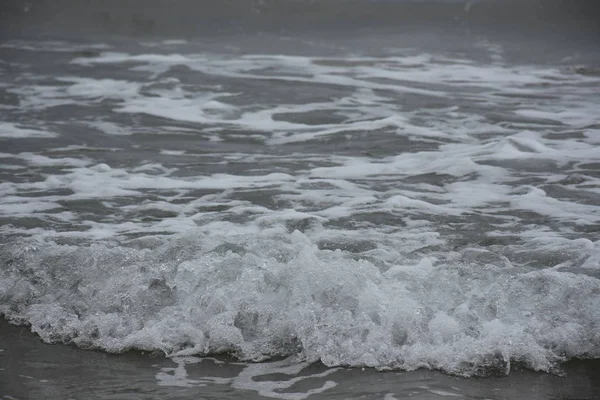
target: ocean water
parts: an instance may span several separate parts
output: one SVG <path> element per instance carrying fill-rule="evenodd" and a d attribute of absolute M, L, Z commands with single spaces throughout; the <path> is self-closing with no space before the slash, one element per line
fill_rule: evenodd
<path fill-rule="evenodd" d="M 285 29 L 285 13 L 269 2 L 260 4 L 252 18 L 223 18 L 226 29 L 192 34 L 190 20 L 165 22 L 146 10 L 148 24 L 112 7 L 105 22 L 94 25 L 93 12 L 50 13 L 40 4 L 9 11 L 0 46 L 0 314 L 12 324 L 25 326 L 50 347 L 4 323 L 0 372 L 16 379 L 48 364 L 64 372 L 74 356 L 121 367 L 123 391 L 112 391 L 109 379 L 98 396 L 70 393 L 75 398 L 163 398 L 162 388 L 186 388 L 181 399 L 208 390 L 208 397 L 335 398 L 514 398 L 505 382 L 520 388 L 544 380 L 555 391 L 563 374 L 572 370 L 567 386 L 585 399 L 600 395 L 600 388 L 589 386 L 598 364 L 576 361 L 600 359 L 600 51 L 585 13 L 566 8 L 550 11 L 531 1 L 523 10 L 545 10 L 547 23 L 531 16 L 484 29 L 489 13 L 473 19 L 479 7 L 498 7 L 498 2 L 410 2 L 336 3 L 318 12 L 309 7 Z M 382 4 L 420 16 L 418 27 L 394 23 L 387 13 L 377 15 L 383 26 L 352 16 Z M 38 379 L 38 392 L 0 391 L 7 398 L 40 398 L 45 388 L 67 398 L 56 377 Z M 580 22 L 587 29 L 556 29 L 556 13 Z M 476 377 L 502 376 L 513 381 L 490 380 L 486 391 Z M 562 398 L 540 389 L 533 398 Z M 64 24 L 79 14 L 78 32 Z M 457 13 L 445 20 L 436 7 Z M 191 11 L 188 1 L 172 12 Z M 360 385 L 384 386 L 361 393 Z M 146 390 L 157 397 L 132 397 Z M 229 12 L 209 8 L 211 17 Z M 36 354 L 54 361 L 35 362 Z"/>

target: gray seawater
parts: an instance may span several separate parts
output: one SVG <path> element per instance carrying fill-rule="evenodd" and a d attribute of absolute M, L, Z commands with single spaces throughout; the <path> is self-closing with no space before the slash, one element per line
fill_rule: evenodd
<path fill-rule="evenodd" d="M 594 382 L 600 350 L 600 64 L 599 31 L 588 2 L 438 1 L 228 3 L 179 1 L 166 8 L 164 2 L 77 5 L 71 2 L 12 4 L 3 10 L 0 46 L 0 315 L 38 337 L 3 322 L 0 328 L 0 396 L 20 398 L 195 398 L 199 397 L 342 398 L 598 398 L 600 390 Z"/>
<path fill-rule="evenodd" d="M 468 399 L 523 400 L 562 399 L 596 399 L 600 390 L 597 377 L 600 372 L 598 361 L 570 361 L 564 367 L 565 374 L 559 376 L 527 370 L 514 370 L 506 377 L 493 376 L 482 379 L 462 378 L 424 369 L 409 372 L 395 371 L 384 372 L 362 368 L 347 368 L 332 370 L 318 364 L 302 364 L 290 369 L 290 362 L 273 362 L 258 364 L 241 363 L 226 357 L 207 358 L 183 357 L 168 359 L 153 354 L 132 352 L 120 355 L 80 350 L 72 346 L 42 344 L 24 327 L 19 328 L 0 321 L 0 336 L 11 344 L 0 356 L 4 370 L 0 371 L 0 385 L 6 398 L 33 399 L 223 399 L 388 399 L 405 399 L 438 400 L 447 398 Z M 334 382 L 335 386 L 320 392 L 327 382 Z"/>

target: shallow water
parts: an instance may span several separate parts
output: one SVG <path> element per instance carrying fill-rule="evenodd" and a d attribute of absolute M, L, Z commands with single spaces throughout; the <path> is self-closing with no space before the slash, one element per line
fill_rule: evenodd
<path fill-rule="evenodd" d="M 49 353 L 65 370 L 68 357 L 104 357 L 118 363 L 141 362 L 152 383 L 196 386 L 207 384 L 215 391 L 247 390 L 250 376 L 291 372 L 305 397 L 312 390 L 343 396 L 356 379 L 406 382 L 403 391 L 424 377 L 438 383 L 413 395 L 464 394 L 479 387 L 474 377 L 454 393 L 448 376 L 421 371 L 425 368 L 465 377 L 508 375 L 508 380 L 562 382 L 559 378 L 516 369 L 560 373 L 566 360 L 600 358 L 600 72 L 600 50 L 593 40 L 565 28 L 561 35 L 539 25 L 533 34 L 483 29 L 468 18 L 451 29 L 441 25 L 426 29 L 364 26 L 359 29 L 253 30 L 169 37 L 166 30 L 138 38 L 98 32 L 83 38 L 46 25 L 3 37 L 0 50 L 0 313 L 11 323 L 27 325 L 45 341 L 116 353 L 139 350 L 173 357 L 159 360 L 157 372 L 148 356 L 111 356 L 68 347 L 39 345 L 30 335 L 21 345 Z M 216 365 L 192 357 L 224 353 L 251 364 L 217 364 L 228 371 L 223 379 L 209 378 Z M 595 370 L 595 362 L 566 364 L 584 378 Z M 255 392 L 289 389 L 288 383 L 253 386 Z M 315 382 L 300 378 L 304 367 L 319 375 Z M 388 393 L 366 392 L 365 396 L 409 396 L 390 389 Z M 100 397 L 117 395 L 109 382 Z M 10 372 L 27 365 L 12 358 Z M 146 378 L 137 375 L 131 380 L 145 388 Z M 554 398 L 542 389 L 539 398 Z M 567 387 L 582 390 L 577 382 Z"/>
<path fill-rule="evenodd" d="M 448 398 L 467 399 L 556 399 L 596 399 L 600 392 L 597 377 L 600 367 L 597 361 L 571 361 L 565 367 L 565 374 L 560 376 L 515 369 L 508 377 L 496 377 L 464 379 L 426 370 L 410 372 L 379 372 L 369 369 L 353 369 L 343 368 L 332 370 L 320 365 L 306 365 L 285 369 L 289 361 L 254 364 L 241 363 L 222 357 L 205 359 L 182 357 L 171 360 L 155 355 L 132 353 L 117 355 L 81 350 L 71 346 L 43 344 L 25 328 L 17 328 L 1 322 L 0 329 L 4 349 L 0 354 L 0 395 L 7 399 L 63 398 L 68 399 L 162 399 L 166 398 L 189 399 L 237 398 L 244 399 L 381 399 L 389 400 L 406 398 L 427 400 Z M 308 397 L 309 390 L 316 392 Z"/>

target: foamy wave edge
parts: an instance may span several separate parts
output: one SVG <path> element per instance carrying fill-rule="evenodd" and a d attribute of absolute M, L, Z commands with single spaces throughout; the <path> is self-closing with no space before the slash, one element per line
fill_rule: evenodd
<path fill-rule="evenodd" d="M 423 257 L 420 262 L 384 264 L 369 255 L 319 249 L 307 236 L 295 230 L 292 234 L 212 237 L 198 233 L 165 239 L 151 238 L 134 240 L 126 246 L 109 242 L 86 245 L 71 245 L 46 242 L 7 243 L 0 250 L 0 313 L 13 323 L 26 324 L 46 342 L 64 343 L 116 353 L 134 349 L 164 352 L 167 356 L 206 355 L 228 352 L 245 361 L 260 361 L 293 355 L 307 362 L 321 362 L 328 366 L 372 367 L 380 370 L 429 368 L 463 376 L 507 374 L 515 363 L 540 371 L 553 372 L 561 362 L 571 358 L 600 358 L 600 281 L 594 277 L 555 270 L 532 270 L 488 264 L 475 265 L 457 260 Z"/>

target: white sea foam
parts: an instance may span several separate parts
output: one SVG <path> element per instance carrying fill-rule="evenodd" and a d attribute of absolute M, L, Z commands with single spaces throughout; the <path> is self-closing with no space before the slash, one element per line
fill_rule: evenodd
<path fill-rule="evenodd" d="M 61 166 L 82 167 L 86 166 L 90 164 L 89 160 L 67 157 L 55 158 L 49 157 L 42 155 L 28 152 L 26 153 L 20 153 L 14 156 L 15 158 L 19 158 L 25 161 L 30 165 L 35 166 Z"/>
<path fill-rule="evenodd" d="M 56 133 L 50 132 L 43 130 L 33 129 L 29 128 L 25 128 L 14 123 L 0 121 L 0 138 L 48 138 L 57 137 Z"/>
<path fill-rule="evenodd" d="M 96 244 L 89 247 L 41 244 L 32 247 L 12 246 L 3 248 L 2 310 L 10 319 L 29 321 L 33 330 L 49 341 L 68 341 L 84 347 L 92 346 L 114 352 L 131 348 L 160 349 L 171 355 L 202 354 L 228 350 L 245 359 L 254 360 L 295 353 L 308 362 L 319 360 L 329 366 L 344 365 L 410 369 L 429 367 L 460 374 L 486 373 L 486 369 L 508 372 L 512 360 L 521 362 L 532 368 L 549 371 L 564 357 L 598 356 L 599 281 L 592 277 L 548 270 L 517 271 L 490 264 L 474 266 L 465 263 L 467 252 L 454 261 L 424 258 L 417 264 L 396 262 L 379 266 L 365 260 L 355 260 L 343 251 L 319 250 L 308 237 L 295 230 L 291 235 L 277 234 L 210 236 L 191 233 L 148 250 Z M 25 279 L 25 270 L 33 274 Z"/>
<path fill-rule="evenodd" d="M 546 372 L 570 357 L 600 357 L 600 280 L 600 210 L 598 78 L 561 67 L 509 64 L 501 46 L 481 41 L 492 62 L 405 50 L 379 57 L 321 57 L 257 54 L 131 54 L 117 51 L 85 54 L 52 75 L 28 73 L 2 84 L 7 93 L 18 98 L 19 106 L 6 108 L 12 121 L 35 121 L 31 123 L 0 122 L 0 137 L 28 139 L 26 150 L 2 149 L 0 196 L 0 312 L 13 321 L 29 324 L 44 340 L 119 352 L 129 349 L 160 350 L 173 357 L 178 366 L 161 370 L 157 377 L 161 384 L 188 387 L 222 383 L 271 397 L 297 399 L 332 388 L 327 378 L 334 370 L 312 375 L 297 374 L 315 360 L 330 366 L 360 366 L 387 369 L 433 368 L 462 375 L 507 374 L 515 362 Z M 185 366 L 201 361 L 191 356 L 225 352 L 253 361 L 292 356 L 294 360 L 245 365 L 236 378 L 193 378 Z M 168 41 L 142 50 L 155 51 L 188 43 Z M 449 390 L 427 389 L 436 396 L 458 396 Z M 278 381 L 263 379 L 271 373 L 294 376 Z M 29 52 L 28 43 L 14 42 L 9 45 Z M 50 46 L 56 54 L 69 47 L 63 43 Z M 74 116 L 65 121 L 65 108 Z"/>
<path fill-rule="evenodd" d="M 14 87 L 8 90 L 22 95 L 21 106 L 35 108 L 111 99 L 117 101 L 113 110 L 128 113 L 142 113 L 180 121 L 208 124 L 223 128 L 235 128 L 269 133 L 268 143 L 273 145 L 319 139 L 345 132 L 367 132 L 383 129 L 393 129 L 397 134 L 426 138 L 445 138 L 451 140 L 470 140 L 466 132 L 488 130 L 502 131 L 503 127 L 480 121 L 472 130 L 465 131 L 464 121 L 475 122 L 473 116 L 446 109 L 430 109 L 426 111 L 427 122 L 422 121 L 424 111 L 403 111 L 395 96 L 401 93 L 437 98 L 444 97 L 457 90 L 465 90 L 464 98 L 484 101 L 492 104 L 505 103 L 501 96 L 523 96 L 543 94 L 550 97 L 566 97 L 559 107 L 546 101 L 543 109 L 516 108 L 513 113 L 530 119 L 530 123 L 549 121 L 588 126 L 596 121 L 598 106 L 569 99 L 560 89 L 569 85 L 583 93 L 590 90 L 588 84 L 598 82 L 597 78 L 570 73 L 557 69 L 526 66 L 509 66 L 505 64 L 477 65 L 469 61 L 424 55 L 417 56 L 322 58 L 276 55 L 247 55 L 236 58 L 203 54 L 134 54 L 107 52 L 96 56 L 73 59 L 73 64 L 89 66 L 108 64 L 130 65 L 132 70 L 150 74 L 155 80 L 151 83 L 75 77 L 56 77 L 61 86 L 38 85 Z M 159 78 L 178 65 L 209 75 L 229 79 L 296 82 L 300 84 L 333 85 L 350 91 L 349 95 L 323 102 L 303 104 L 288 104 L 266 107 L 241 108 L 233 104 L 236 94 L 208 88 L 200 91 L 188 87 L 173 77 Z M 300 115 L 324 109 L 350 117 L 343 123 L 309 124 L 278 118 L 278 115 Z M 436 90 L 422 89 L 425 84 L 436 86 Z M 122 130 L 109 129 L 109 133 L 123 134 Z"/>
<path fill-rule="evenodd" d="M 428 392 L 435 394 L 439 396 L 446 397 L 464 397 L 463 395 L 455 393 L 442 390 L 432 389 L 428 389 Z"/>
<path fill-rule="evenodd" d="M 0 48 L 5 48 L 39 52 L 39 51 L 58 52 L 71 52 L 97 50 L 95 51 L 111 49 L 109 45 L 101 43 L 89 44 L 91 43 L 81 44 L 77 44 L 65 41 L 51 40 L 46 41 L 32 40 L 13 40 L 0 43 Z"/>
<path fill-rule="evenodd" d="M 318 373 L 297 375 L 311 364 L 303 362 L 293 357 L 279 361 L 257 364 L 235 363 L 233 364 L 243 366 L 242 371 L 233 378 L 224 378 L 203 376 L 196 379 L 189 377 L 186 366 L 203 362 L 210 362 L 214 359 L 187 357 L 174 357 L 173 361 L 177 363 L 177 367 L 173 368 L 166 367 L 161 369 L 156 375 L 159 385 L 165 386 L 188 387 L 196 387 L 211 384 L 229 385 L 237 389 L 255 391 L 261 396 L 286 400 L 303 400 L 314 394 L 322 393 L 338 385 L 332 381 L 326 381 L 318 387 L 298 392 L 294 392 L 289 389 L 301 382 L 327 377 L 338 370 L 334 368 Z M 289 379 L 277 380 L 265 379 L 265 377 L 278 375 L 290 376 Z"/>

